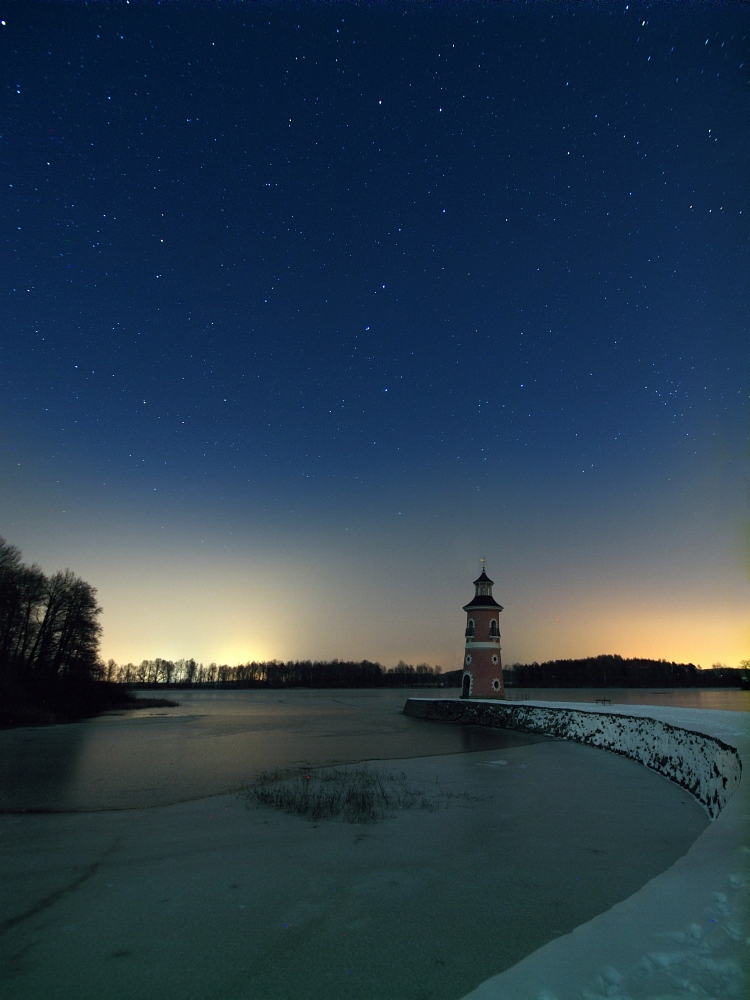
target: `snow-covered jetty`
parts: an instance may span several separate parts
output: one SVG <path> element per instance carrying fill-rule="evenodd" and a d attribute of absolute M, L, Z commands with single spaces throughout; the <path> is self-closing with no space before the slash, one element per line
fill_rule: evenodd
<path fill-rule="evenodd" d="M 742 764 L 737 750 L 713 736 L 684 729 L 656 719 L 606 712 L 510 704 L 496 700 L 472 700 L 409 698 L 403 712 L 412 717 L 525 731 L 579 742 L 627 756 L 659 772 L 687 789 L 706 807 L 712 819 L 716 817 L 740 784 Z"/>

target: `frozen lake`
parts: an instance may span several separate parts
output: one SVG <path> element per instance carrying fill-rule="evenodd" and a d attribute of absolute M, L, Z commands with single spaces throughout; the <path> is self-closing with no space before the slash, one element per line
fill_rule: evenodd
<path fill-rule="evenodd" d="M 0 731 L 0 809 L 61 811 L 133 808 L 181 802 L 238 789 L 261 770 L 313 767 L 365 760 L 406 758 L 505 748 L 540 742 L 539 736 L 472 727 L 458 727 L 406 718 L 401 712 L 407 697 L 420 691 L 405 690 L 181 691 L 166 692 L 181 704 L 177 707 L 112 713 L 74 724 Z"/>
<path fill-rule="evenodd" d="M 40 810 L 61 811 L 143 807 L 181 802 L 238 789 L 261 770 L 323 766 L 365 760 L 387 760 L 516 747 L 538 742 L 542 737 L 508 731 L 432 723 L 405 717 L 401 711 L 407 697 L 455 697 L 453 689 L 345 690 L 311 690 L 269 691 L 176 690 L 164 692 L 179 702 L 179 707 L 113 713 L 74 724 L 0 731 L 0 810 Z M 750 692 L 717 690 L 610 689 L 509 689 L 509 699 L 594 702 L 604 696 L 616 704 L 645 704 L 750 710 Z"/>
<path fill-rule="evenodd" d="M 179 692 L 180 708 L 113 715 L 74 725 L 0 732 L 0 883 L 0 979 L 14 1000 L 56 996 L 62 1000 L 131 1000 L 132 996 L 184 1000 L 261 997 L 265 1000 L 391 1000 L 395 997 L 456 1000 L 484 980 L 631 895 L 683 855 L 708 824 L 707 813 L 688 792 L 632 760 L 579 744 L 493 729 L 475 729 L 406 718 L 400 713 L 409 691 L 215 692 Z M 312 822 L 263 807 L 248 807 L 241 795 L 221 794 L 244 784 L 260 769 L 358 760 L 381 759 L 381 767 L 402 771 L 409 786 L 435 800 L 435 808 L 397 812 L 380 823 Z"/>

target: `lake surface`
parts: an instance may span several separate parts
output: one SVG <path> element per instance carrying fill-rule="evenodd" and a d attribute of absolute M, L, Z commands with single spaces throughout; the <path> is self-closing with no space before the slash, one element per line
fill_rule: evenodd
<path fill-rule="evenodd" d="M 505 749 L 420 758 L 378 766 L 404 772 L 407 785 L 436 800 L 436 808 L 398 811 L 380 823 L 313 822 L 263 807 L 246 808 L 242 796 L 226 795 L 150 809 L 0 816 L 0 993 L 10 1000 L 346 1000 L 457 1000 L 489 977 L 631 895 L 684 854 L 708 824 L 708 816 L 687 791 L 629 759 L 569 741 L 549 740 Z"/>
<path fill-rule="evenodd" d="M 265 1000 L 391 1000 L 397 998 L 455 1000 L 489 977 L 626 898 L 681 857 L 709 823 L 706 812 L 686 790 L 630 759 L 576 743 L 489 728 L 467 727 L 407 718 L 401 712 L 406 696 L 426 691 L 297 691 L 287 692 L 178 691 L 179 708 L 117 713 L 73 725 L 0 731 L 0 950 L 0 981 L 13 999 L 110 1000 L 156 997 L 166 1000 L 261 997 Z M 398 811 L 380 823 L 313 822 L 248 803 L 242 795 L 220 795 L 248 783 L 260 769 L 290 769 L 357 760 L 381 760 L 428 800 L 429 807 Z"/>
<path fill-rule="evenodd" d="M 365 760 L 388 760 L 525 746 L 545 738 L 534 735 L 479 727 L 456 726 L 408 718 L 401 713 L 406 697 L 456 697 L 457 689 L 294 690 L 288 691 L 179 690 L 166 692 L 180 702 L 178 707 L 113 713 L 74 724 L 0 731 L 0 811 L 39 810 L 57 811 L 138 808 L 180 802 L 238 789 L 261 771 L 323 766 Z M 592 703 L 605 696 L 614 704 L 645 704 L 750 711 L 750 692 L 732 690 L 596 689 L 513 689 L 508 690 L 509 699 Z"/>
<path fill-rule="evenodd" d="M 407 697 L 424 691 L 400 690 L 298 690 L 288 691 L 240 691 L 202 690 L 168 692 L 180 703 L 178 707 L 110 713 L 81 723 L 0 731 L 0 811 L 39 810 L 57 811 L 135 808 L 169 804 L 234 790 L 251 781 L 259 771 L 333 765 L 356 761 L 407 758 L 506 748 L 536 743 L 545 737 L 479 727 L 452 726 L 408 718 L 401 713 Z"/>

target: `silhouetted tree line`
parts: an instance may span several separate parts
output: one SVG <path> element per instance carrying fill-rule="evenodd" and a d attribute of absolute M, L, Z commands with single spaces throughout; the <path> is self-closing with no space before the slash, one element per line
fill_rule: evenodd
<path fill-rule="evenodd" d="M 710 669 L 702 670 L 692 663 L 688 664 L 640 658 L 624 658 L 618 655 L 602 655 L 588 658 L 552 660 L 541 663 L 515 664 L 503 672 L 505 685 L 512 687 L 677 687 L 740 687 L 743 672 L 742 668 L 731 668 L 718 665 Z"/>
<path fill-rule="evenodd" d="M 85 679 L 97 677 L 99 673 L 98 642 L 101 629 L 98 619 L 101 609 L 96 602 L 96 590 L 69 570 L 46 576 L 38 565 L 27 566 L 22 563 L 20 550 L 0 537 L 0 670 L 4 676 L 37 681 L 43 684 L 62 677 Z"/>
<path fill-rule="evenodd" d="M 101 611 L 93 587 L 67 569 L 47 577 L 38 565 L 25 566 L 19 549 L 0 537 L 0 721 L 12 721 L 20 706 L 24 707 L 23 716 L 33 722 L 34 716 L 25 710 L 32 706 L 46 706 L 52 714 L 66 705 L 75 714 L 83 708 L 101 674 L 98 646 L 101 629 L 98 618 Z"/>
<path fill-rule="evenodd" d="M 441 668 L 421 664 L 414 666 L 401 661 L 394 668 L 386 669 L 379 662 L 338 660 L 324 661 L 254 661 L 233 666 L 212 664 L 205 665 L 193 659 L 182 659 L 175 661 L 157 658 L 153 660 L 144 660 L 139 664 L 119 665 L 110 659 L 104 670 L 105 679 L 124 685 L 150 687 L 163 686 L 181 687 L 262 688 L 307 687 L 312 688 L 354 688 L 432 686 L 442 686 Z"/>

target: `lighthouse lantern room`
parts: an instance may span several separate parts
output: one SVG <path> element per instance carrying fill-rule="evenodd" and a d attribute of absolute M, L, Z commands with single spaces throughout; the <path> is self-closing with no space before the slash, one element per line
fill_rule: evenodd
<path fill-rule="evenodd" d="M 465 638 L 465 648 L 461 698 L 490 698 L 501 699 L 505 698 L 502 670 L 499 623 L 499 615 L 503 609 L 492 595 L 493 581 L 487 576 L 482 559 L 482 572 L 474 582 L 476 596 L 463 608 L 467 615 Z"/>

